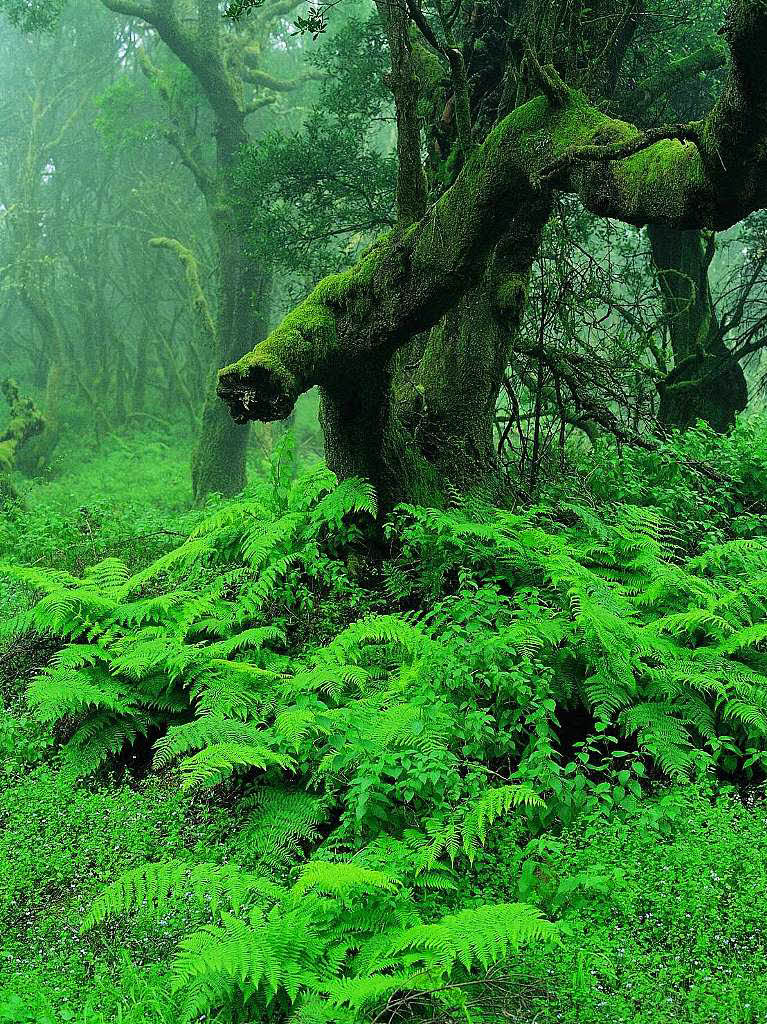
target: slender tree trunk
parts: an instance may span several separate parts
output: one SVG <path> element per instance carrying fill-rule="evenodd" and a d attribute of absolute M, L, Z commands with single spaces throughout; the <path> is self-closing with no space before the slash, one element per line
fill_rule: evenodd
<path fill-rule="evenodd" d="M 146 399 L 146 388 L 148 372 L 148 361 L 149 339 L 146 331 L 142 331 L 137 342 L 135 366 L 132 391 L 131 409 L 133 413 L 141 414 L 145 411 Z"/>
<path fill-rule="evenodd" d="M 745 408 L 748 398 L 746 380 L 739 363 L 732 356 L 723 339 L 710 291 L 708 272 L 714 252 L 713 238 L 695 230 L 683 231 L 652 225 L 648 229 L 653 261 L 656 268 L 675 366 L 660 385 L 659 423 L 666 428 L 688 429 L 701 419 L 721 433 L 734 426 L 736 414 Z"/>
<path fill-rule="evenodd" d="M 47 364 L 43 410 L 45 420 L 43 429 L 25 445 L 18 455 L 17 468 L 26 475 L 35 476 L 47 469 L 59 440 L 60 430 L 61 407 L 66 395 L 71 391 L 72 362 L 67 356 L 58 323 L 43 299 L 29 291 L 23 291 L 22 301 L 35 322 L 46 350 Z"/>
<path fill-rule="evenodd" d="M 271 274 L 248 257 L 244 240 L 229 218 L 220 213 L 216 231 L 220 258 L 216 366 L 224 365 L 239 358 L 267 334 L 271 293 Z M 204 402 L 199 440 L 192 460 L 192 483 L 195 500 L 202 500 L 208 493 L 216 492 L 229 496 L 242 491 L 246 481 L 246 457 L 249 435 L 249 424 L 237 424 L 231 418 L 226 407 L 216 395 L 216 377 L 212 373 Z"/>

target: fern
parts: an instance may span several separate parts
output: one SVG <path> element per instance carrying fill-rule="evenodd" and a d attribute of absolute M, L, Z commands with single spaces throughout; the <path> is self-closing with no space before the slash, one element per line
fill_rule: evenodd
<path fill-rule="evenodd" d="M 452 975 L 505 961 L 524 944 L 555 941 L 558 927 L 545 920 L 537 908 L 524 904 L 499 904 L 464 910 L 432 921 L 421 920 L 410 900 L 410 893 L 394 875 L 350 862 L 308 861 L 289 890 L 235 868 L 206 864 L 193 866 L 177 861 L 162 865 L 144 865 L 129 872 L 102 893 L 86 919 L 85 928 L 131 909 L 151 909 L 162 912 L 181 891 L 215 919 L 181 941 L 173 967 L 174 989 L 189 992 L 188 1011 L 199 1014 L 224 1001 L 228 993 L 239 991 L 254 1010 L 284 996 L 293 1006 L 298 1019 L 311 1019 L 320 1000 L 334 1007 L 337 1015 L 346 1007 L 360 1011 L 381 1008 L 394 991 L 437 992 Z"/>
<path fill-rule="evenodd" d="M 102 891 L 83 920 L 82 931 L 87 931 L 108 917 L 146 908 L 159 912 L 167 908 L 171 901 L 182 896 L 191 898 L 217 918 L 228 909 L 236 912 L 255 900 L 260 906 L 276 904 L 285 898 L 285 891 L 260 875 L 246 872 L 236 866 L 205 863 L 192 864 L 177 860 L 163 863 L 146 863 L 127 871 L 115 882 Z"/>
<path fill-rule="evenodd" d="M 271 766 L 289 770 L 293 765 L 292 759 L 286 755 L 280 755 L 265 746 L 232 742 L 224 743 L 218 742 L 205 748 L 183 762 L 181 768 L 183 789 L 187 789 L 203 785 L 210 785 L 219 781 L 235 769 L 244 767 L 265 770 Z"/>
<path fill-rule="evenodd" d="M 439 856 L 445 852 L 453 863 L 461 852 L 472 862 L 479 848 L 485 846 L 489 827 L 512 810 L 521 807 L 544 807 L 544 801 L 531 787 L 522 784 L 498 787 L 488 790 L 466 807 L 458 808 L 449 815 L 447 820 L 430 822 L 427 826 L 428 843 L 420 853 L 418 861 L 421 868 L 433 866 Z"/>
<path fill-rule="evenodd" d="M 244 826 L 238 831 L 238 843 L 246 848 L 249 856 L 258 864 L 270 869 L 279 869 L 301 857 L 304 850 L 313 848 L 321 838 L 321 827 L 327 823 L 331 809 L 329 800 L 298 790 L 293 791 L 282 788 L 261 786 L 252 795 L 241 802 L 241 807 L 247 815 Z"/>
<path fill-rule="evenodd" d="M 252 715 L 258 706 L 257 683 L 278 679 L 284 662 L 279 652 L 286 642 L 284 627 L 265 616 L 264 607 L 294 569 L 316 564 L 318 534 L 338 527 L 346 514 L 375 512 L 373 491 L 359 480 L 338 485 L 326 469 L 314 469 L 279 494 L 263 493 L 215 512 L 198 524 L 188 539 L 132 576 L 124 562 L 111 557 L 87 569 L 81 580 L 67 573 L 9 566 L 0 567 L 0 574 L 39 595 L 32 607 L 4 626 L 5 637 L 29 631 L 58 639 L 62 647 L 30 688 L 30 701 L 42 720 L 61 723 L 70 738 L 64 746 L 72 768 L 88 773 L 99 767 L 109 756 L 140 737 L 188 718 L 195 705 L 201 713 Z M 288 766 L 292 763 L 286 752 L 264 750 L 259 761 L 254 753 L 227 747 L 231 727 L 225 726 L 217 751 L 200 754 L 182 769 L 189 786 L 212 782 L 238 767 Z M 280 726 L 280 739 L 295 747 L 305 733 L 286 707 Z"/>

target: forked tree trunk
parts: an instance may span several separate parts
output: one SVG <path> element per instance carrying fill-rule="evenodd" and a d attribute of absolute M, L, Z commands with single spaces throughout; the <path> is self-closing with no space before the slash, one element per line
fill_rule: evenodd
<path fill-rule="evenodd" d="M 653 260 L 657 273 L 675 366 L 660 385 L 659 421 L 664 428 L 688 429 L 701 419 L 717 431 L 725 432 L 734 425 L 736 416 L 747 404 L 747 385 L 742 369 L 725 344 L 711 295 L 708 273 L 714 252 L 713 237 L 694 230 L 682 231 L 651 225 L 648 229 Z"/>
<path fill-rule="evenodd" d="M 528 277 L 548 208 L 544 203 L 535 216 L 531 212 L 529 245 L 501 246 L 476 286 L 468 291 L 433 329 L 417 336 L 389 357 L 377 351 L 336 365 L 332 386 L 322 386 L 321 419 L 328 465 L 341 478 L 358 475 L 374 483 L 383 513 L 402 502 L 438 506 L 444 505 L 451 491 L 463 494 L 476 493 L 489 500 L 498 498 L 502 486 L 494 438 L 496 406 L 505 376 L 510 345 L 524 310 Z"/>

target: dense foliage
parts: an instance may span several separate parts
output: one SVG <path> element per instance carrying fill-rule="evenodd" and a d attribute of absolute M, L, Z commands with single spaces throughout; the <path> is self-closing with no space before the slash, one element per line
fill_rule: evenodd
<path fill-rule="evenodd" d="M 120 960 L 122 976 L 142 1010 L 163 1020 L 171 1006 L 191 1018 L 218 1006 L 228 1020 L 269 1014 L 299 1021 L 359 1021 L 404 1012 L 478 1018 L 520 1001 L 529 1017 L 562 1004 L 563 994 L 542 996 L 553 975 L 598 1020 L 601 1005 L 624 1015 L 635 996 L 615 982 L 613 942 L 606 937 L 608 960 L 592 960 L 604 914 L 632 918 L 654 858 L 655 833 L 682 848 L 701 827 L 701 852 L 684 854 L 691 886 L 697 855 L 717 869 L 702 827 L 694 824 L 709 805 L 685 786 L 712 791 L 713 779 L 762 779 L 766 730 L 763 431 L 755 422 L 728 439 L 701 430 L 669 443 L 664 454 L 601 452 L 598 478 L 572 464 L 573 479 L 582 479 L 577 502 L 562 482 L 537 506 L 512 511 L 471 502 L 443 511 L 401 506 L 380 541 L 390 556 L 379 566 L 359 545 L 375 509 L 374 493 L 361 480 L 339 484 L 322 465 L 302 470 L 286 441 L 275 455 L 270 472 L 239 499 L 176 517 L 164 534 L 150 520 L 132 525 L 139 536 L 146 531 L 162 546 L 154 558 L 118 558 L 109 542 L 108 521 L 94 526 L 92 550 L 108 556 L 85 566 L 77 549 L 62 550 L 57 570 L 6 563 L 2 569 L 4 602 L 24 608 L 3 625 L 12 672 L 5 683 L 8 822 L 18 799 L 56 808 L 45 827 L 56 844 L 60 829 L 72 830 L 73 861 L 57 853 L 46 870 L 110 884 L 78 881 L 73 903 L 62 906 L 90 949 L 107 919 L 119 921 L 117 942 L 146 935 L 148 972 Z M 115 859 L 96 860 L 100 842 L 113 842 L 79 823 L 95 813 L 121 778 L 125 796 L 106 825 L 128 831 Z M 15 868 L 6 911 L 11 929 L 19 929 L 17 899 L 35 865 Z M 31 994 L 22 984 L 6 1012 L 21 1021 Z M 679 516 L 708 522 L 709 532 L 682 533 Z M 743 1000 L 721 980 L 710 999 Z M 79 977 L 59 948 L 57 970 Z M 99 957 L 93 984 L 110 984 Z M 38 511 L 16 511 L 20 523 L 33 524 Z M 719 809 L 724 843 L 730 804 Z M 521 968 L 531 975 L 522 988 L 512 980 Z M 17 691 L 28 676 L 27 712 Z M 118 816 L 139 814 L 140 832 Z M 76 795 L 71 809 L 55 794 Z M 636 856 L 619 844 L 641 843 Z"/>

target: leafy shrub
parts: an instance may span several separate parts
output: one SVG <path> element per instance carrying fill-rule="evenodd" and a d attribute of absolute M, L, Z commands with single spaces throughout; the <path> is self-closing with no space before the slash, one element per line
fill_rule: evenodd
<path fill-rule="evenodd" d="M 583 483 L 597 503 L 620 501 L 655 509 L 680 527 L 684 543 L 692 553 L 733 537 L 763 536 L 767 530 L 767 423 L 762 417 L 740 418 L 732 434 L 720 435 L 702 422 L 694 429 L 674 434 L 655 450 L 626 446 L 618 449 L 613 441 L 601 441 L 590 455 L 589 464 L 581 469 Z"/>

